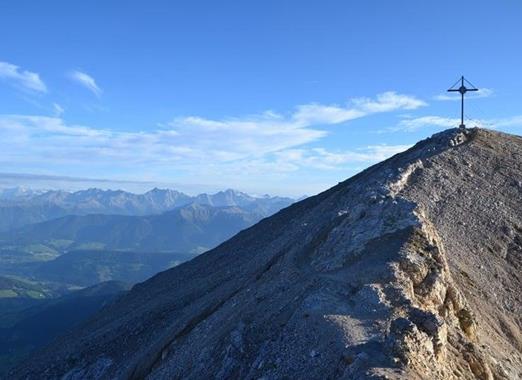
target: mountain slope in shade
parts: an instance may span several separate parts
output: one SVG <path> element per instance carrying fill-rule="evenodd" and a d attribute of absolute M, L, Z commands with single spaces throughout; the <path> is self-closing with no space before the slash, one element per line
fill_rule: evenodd
<path fill-rule="evenodd" d="M 129 290 L 130 286 L 124 283 L 113 281 L 100 283 L 88 288 L 72 292 L 59 298 L 42 300 L 33 306 L 18 312 L 16 316 L 16 322 L 8 327 L 0 327 L 0 376 L 4 375 L 7 367 L 19 362 L 33 350 L 49 342 L 54 338 L 82 322 L 116 297 Z"/>
<path fill-rule="evenodd" d="M 17 230 L 0 234 L 0 238 L 10 244 L 20 245 L 27 244 L 48 244 L 58 240 L 73 242 L 66 249 L 70 250 L 77 249 L 91 245 L 96 245 L 108 250 L 114 249 L 136 251 L 170 251 L 199 253 L 215 246 L 231 237 L 239 231 L 252 225 L 268 215 L 251 211 L 244 210 L 238 207 L 214 207 L 210 205 L 191 204 L 159 215 L 143 216 L 107 215 L 96 214 L 83 216 L 69 216 L 27 226 Z"/>
<path fill-rule="evenodd" d="M 286 378 L 399 379 L 519 379 L 522 371 L 521 299 L 522 245 L 522 138 L 478 129 L 467 131 L 451 130 L 440 133 L 320 194 L 293 205 L 235 236 L 215 249 L 134 287 L 130 292 L 75 331 L 51 345 L 12 372 L 12 378 L 113 379 L 217 378 L 272 379 Z"/>

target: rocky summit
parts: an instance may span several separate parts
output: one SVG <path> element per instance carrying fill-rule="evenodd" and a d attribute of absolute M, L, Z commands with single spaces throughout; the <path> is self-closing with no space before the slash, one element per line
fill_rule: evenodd
<path fill-rule="evenodd" d="M 297 203 L 243 231 L 220 246 L 184 264 L 154 276 L 102 310 L 82 326 L 48 346 L 13 371 L 8 378 L 35 379 L 421 379 L 522 379 L 522 138 L 482 129 L 459 130 L 451 129 L 423 140 L 407 151 L 378 164 L 320 194 Z"/>

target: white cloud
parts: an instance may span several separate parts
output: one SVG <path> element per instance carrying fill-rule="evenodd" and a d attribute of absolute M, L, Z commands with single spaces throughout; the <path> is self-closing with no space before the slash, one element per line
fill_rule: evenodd
<path fill-rule="evenodd" d="M 21 69 L 17 66 L 6 62 L 0 62 L 0 78 L 13 83 L 14 85 L 27 90 L 44 93 L 47 92 L 47 88 L 44 82 L 40 79 L 39 74 L 33 72 L 27 71 Z"/>
<path fill-rule="evenodd" d="M 177 140 L 183 144 L 187 144 L 193 148 L 203 152 L 220 152 L 221 160 L 236 159 L 247 156 L 261 156 L 268 153 L 301 145 L 317 140 L 327 135 L 327 131 L 312 128 L 307 125 L 302 125 L 273 114 L 264 114 L 260 116 L 241 119 L 232 119 L 220 121 L 195 117 L 179 118 L 170 123 L 171 130 L 177 135 Z"/>
<path fill-rule="evenodd" d="M 181 170 L 188 170 L 217 167 L 230 173 L 248 165 L 250 172 L 255 171 L 254 167 L 282 172 L 293 171 L 304 165 L 319 167 L 333 167 L 336 163 L 341 164 L 352 162 L 372 162 L 386 156 L 386 146 L 370 147 L 361 151 L 335 153 L 319 148 L 311 150 L 301 150 L 296 147 L 318 139 L 325 135 L 324 131 L 307 128 L 296 128 L 283 124 L 279 124 L 280 129 L 264 120 L 261 125 L 237 121 L 238 125 L 225 124 L 205 132 L 202 128 L 209 127 L 207 122 L 201 127 L 196 122 L 177 124 L 179 130 L 169 129 L 160 129 L 148 132 L 118 132 L 91 128 L 78 125 L 69 125 L 59 118 L 52 117 L 7 115 L 0 117 L 0 141 L 10 141 L 1 146 L 4 162 L 45 162 L 49 164 L 70 165 L 98 165 L 112 167 L 138 165 L 164 167 L 173 165 Z"/>
<path fill-rule="evenodd" d="M 344 173 L 353 171 L 354 166 L 359 169 L 388 158 L 411 147 L 411 145 L 373 145 L 353 150 L 348 150 L 334 151 L 323 148 L 301 148 L 281 150 L 258 158 L 249 158 L 240 161 L 227 163 L 220 166 L 221 174 L 225 176 L 244 178 L 244 176 L 266 176 L 268 172 L 272 176 L 286 176 L 295 173 L 300 173 L 300 170 L 313 170 L 316 174 L 329 172 L 333 171 L 337 172 L 341 171 Z M 332 174 L 336 178 L 338 178 L 336 174 Z"/>
<path fill-rule="evenodd" d="M 314 124 L 336 124 L 359 118 L 376 113 L 389 112 L 399 110 L 413 110 L 427 105 L 424 101 L 412 96 L 400 94 L 390 91 L 377 95 L 376 99 L 364 98 L 357 98 L 350 100 L 346 106 L 332 105 L 309 104 L 298 106 L 292 118 L 297 122 L 305 125 Z"/>
<path fill-rule="evenodd" d="M 12 115 L 0 115 L 0 165 L 8 163 L 17 170 L 27 166 L 31 172 L 35 167 L 50 168 L 68 168 L 64 175 L 97 176 L 101 173 L 116 172 L 120 177 L 125 172 L 146 175 L 150 178 L 170 180 L 184 175 L 199 182 L 203 179 L 219 183 L 230 181 L 257 181 L 261 183 L 268 179 L 274 179 L 308 170 L 346 168 L 349 164 L 365 165 L 385 158 L 404 147 L 398 146 L 376 145 L 350 151 L 332 151 L 322 148 L 310 148 L 306 144 L 319 141 L 330 133 L 320 126 L 335 124 L 374 113 L 417 107 L 423 102 L 393 93 L 393 95 L 379 96 L 375 99 L 358 99 L 350 101 L 346 107 L 328 106 L 317 104 L 300 106 L 285 115 L 268 111 L 259 115 L 225 119 L 209 119 L 196 116 L 177 118 L 152 130 L 126 132 L 93 128 L 67 123 L 57 115 L 64 111 L 60 105 L 55 105 L 56 117 Z"/>
<path fill-rule="evenodd" d="M 232 160 L 247 157 L 258 157 L 270 153 L 288 149 L 315 141 L 326 136 L 328 132 L 317 127 L 323 125 L 332 125 L 363 117 L 375 113 L 387 112 L 404 109 L 410 110 L 423 106 L 424 102 L 414 97 L 398 94 L 394 92 L 388 92 L 378 95 L 376 99 L 358 98 L 349 101 L 347 106 L 343 107 L 332 105 L 310 104 L 298 106 L 295 111 L 286 116 L 269 111 L 257 116 L 219 120 L 215 120 L 198 117 L 188 117 L 175 119 L 167 125 L 177 134 L 177 140 L 183 144 L 187 144 L 193 149 L 203 152 L 220 152 L 219 158 L 223 160 Z"/>
<path fill-rule="evenodd" d="M 427 105 L 425 102 L 415 97 L 407 95 L 400 94 L 390 91 L 378 95 L 376 100 L 365 98 L 359 99 L 355 99 L 354 102 L 358 107 L 367 113 L 388 112 L 396 110 L 413 110 Z"/>
<path fill-rule="evenodd" d="M 372 145 L 354 150 L 337 151 L 333 151 L 322 148 L 315 148 L 308 151 L 302 151 L 301 156 L 296 161 L 303 165 L 314 167 L 320 169 L 344 169 L 347 164 L 360 163 L 367 163 L 365 164 L 375 163 L 386 159 L 396 154 L 409 149 L 412 145 L 391 145 L 381 144 L 379 145 Z M 292 161 L 287 158 L 287 161 Z"/>
<path fill-rule="evenodd" d="M 428 126 L 434 127 L 432 126 L 438 127 L 449 128 L 458 126 L 460 123 L 460 119 L 448 118 L 437 116 L 421 116 L 423 117 L 412 118 L 408 118 L 402 119 L 396 127 L 392 127 L 391 130 L 398 131 L 405 131 L 412 132 Z"/>
<path fill-rule="evenodd" d="M 94 78 L 86 73 L 78 70 L 73 70 L 75 71 L 70 72 L 68 76 L 72 80 L 86 88 L 97 96 L 99 97 L 101 95 L 102 91 L 96 83 Z"/>
<path fill-rule="evenodd" d="M 293 117 L 296 122 L 303 125 L 316 124 L 335 124 L 359 118 L 364 116 L 367 114 L 361 110 L 352 108 L 348 108 L 332 105 L 329 106 L 317 104 L 309 104 L 305 105 L 297 106 L 297 110 Z"/>
<path fill-rule="evenodd" d="M 470 92 L 466 94 L 466 99 L 486 98 L 490 97 L 494 95 L 494 90 L 492 89 L 486 88 L 482 88 L 475 92 Z M 460 101 L 461 99 L 460 95 L 455 93 L 452 95 L 448 93 L 444 94 L 435 95 L 434 100 L 443 101 Z"/>

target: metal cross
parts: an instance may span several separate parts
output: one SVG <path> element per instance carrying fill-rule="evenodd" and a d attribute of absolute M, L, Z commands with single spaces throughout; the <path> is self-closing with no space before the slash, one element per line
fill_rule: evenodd
<path fill-rule="evenodd" d="M 476 88 L 468 81 L 462 76 L 449 90 L 448 88 L 448 92 L 459 92 L 461 95 L 461 123 L 459 127 L 460 128 L 465 128 L 464 119 L 464 97 L 465 93 L 471 91 L 471 92 L 478 91 L 478 89 Z M 460 87 L 456 88 L 456 87 L 459 83 L 460 81 Z M 471 87 L 466 87 L 466 83 Z"/>

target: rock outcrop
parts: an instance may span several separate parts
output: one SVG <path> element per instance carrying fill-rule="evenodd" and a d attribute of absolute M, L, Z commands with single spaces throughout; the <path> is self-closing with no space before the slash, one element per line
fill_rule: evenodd
<path fill-rule="evenodd" d="M 170 378 L 263 379 L 517 379 L 522 377 L 522 284 L 522 138 L 490 131 L 475 129 L 444 131 L 318 195 L 295 204 L 249 228 L 213 250 L 134 287 L 130 293 L 96 315 L 92 320 L 42 351 L 13 371 L 12 378 L 35 379 L 163 379 Z"/>

